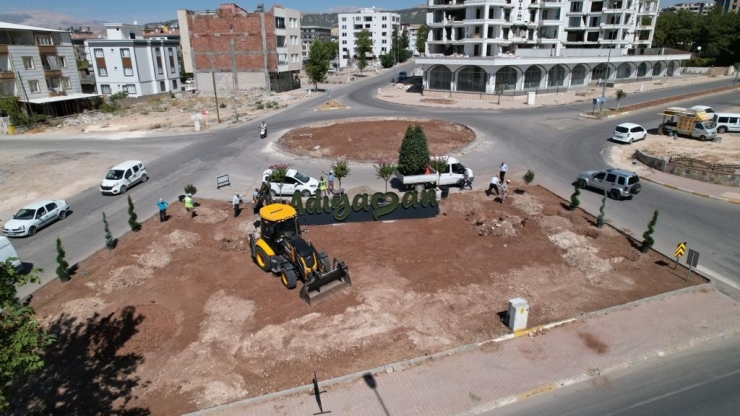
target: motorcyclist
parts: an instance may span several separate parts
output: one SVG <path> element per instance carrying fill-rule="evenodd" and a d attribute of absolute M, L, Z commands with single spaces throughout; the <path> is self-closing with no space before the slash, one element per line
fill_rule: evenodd
<path fill-rule="evenodd" d="M 267 135 L 267 126 L 265 121 L 263 121 L 260 127 L 260 134 L 262 138 L 266 137 Z"/>

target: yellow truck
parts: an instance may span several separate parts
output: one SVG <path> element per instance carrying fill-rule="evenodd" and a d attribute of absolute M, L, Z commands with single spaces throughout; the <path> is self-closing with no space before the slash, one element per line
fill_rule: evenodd
<path fill-rule="evenodd" d="M 715 140 L 717 136 L 716 125 L 713 120 L 713 115 L 704 111 L 700 111 L 679 107 L 669 107 L 658 114 L 663 116 L 663 122 L 658 126 L 658 134 L 679 135 L 697 138 L 702 141 Z"/>

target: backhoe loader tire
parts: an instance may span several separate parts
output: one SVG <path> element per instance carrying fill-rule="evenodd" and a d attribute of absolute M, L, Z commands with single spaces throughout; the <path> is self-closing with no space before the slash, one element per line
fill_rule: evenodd
<path fill-rule="evenodd" d="M 269 272 L 271 271 L 270 259 L 261 247 L 255 247 L 255 255 L 254 259 L 256 264 L 264 271 Z"/>
<path fill-rule="evenodd" d="M 297 284 L 297 277 L 296 273 L 294 269 L 289 269 L 281 271 L 281 280 L 283 284 L 287 289 L 291 290 L 295 288 Z"/>

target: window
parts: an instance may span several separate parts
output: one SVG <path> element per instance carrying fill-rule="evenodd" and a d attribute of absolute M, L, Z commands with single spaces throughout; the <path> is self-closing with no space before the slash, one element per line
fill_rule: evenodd
<path fill-rule="evenodd" d="M 124 72 L 124 75 L 127 76 L 132 76 L 134 75 L 133 70 L 133 68 L 129 67 L 125 67 L 123 68 Z"/>
<path fill-rule="evenodd" d="M 53 35 L 52 36 L 52 40 L 54 45 L 60 45 L 62 44 L 61 40 L 61 36 L 59 34 L 55 34 Z"/>
<path fill-rule="evenodd" d="M 160 85 L 159 86 L 160 88 L 160 92 L 164 92 L 165 90 L 165 81 L 160 81 Z"/>
<path fill-rule="evenodd" d="M 382 19 L 384 21 L 388 20 L 387 19 L 387 16 L 383 16 Z"/>
<path fill-rule="evenodd" d="M 44 46 L 49 46 L 53 45 L 50 36 L 46 35 L 37 35 L 36 37 L 37 45 Z"/>
<path fill-rule="evenodd" d="M 611 183 L 615 183 L 617 178 L 616 174 L 610 173 L 608 175 L 607 173 L 606 180 L 604 181 Z"/>
<path fill-rule="evenodd" d="M 60 66 L 64 68 L 68 67 L 67 66 L 66 56 L 61 56 L 57 58 Z"/>
<path fill-rule="evenodd" d="M 137 93 L 136 86 L 135 84 L 128 84 L 124 86 L 124 90 L 127 94 L 132 95 Z M 134 169 L 135 171 L 138 170 L 135 166 Z"/>
<path fill-rule="evenodd" d="M 68 77 L 66 77 L 62 79 L 62 84 L 64 89 L 70 89 L 72 88 L 72 84 L 70 78 Z"/>
<path fill-rule="evenodd" d="M 382 27 L 384 29 L 388 28 L 387 27 L 387 25 L 386 24 L 382 24 L 381 28 Z"/>
<path fill-rule="evenodd" d="M 169 60 L 170 70 L 171 74 L 176 72 L 176 68 L 174 54 L 173 48 L 168 48 L 168 56 Z"/>
<path fill-rule="evenodd" d="M 129 58 L 131 57 L 130 53 L 130 49 L 126 48 L 122 48 L 120 49 L 121 57 L 124 58 Z"/>
<path fill-rule="evenodd" d="M 110 85 L 106 84 L 101 84 L 101 94 L 111 94 L 111 90 Z"/>
<path fill-rule="evenodd" d="M 285 29 L 285 25 L 284 18 L 282 17 L 276 17 L 275 20 L 275 27 L 278 29 Z"/>
<path fill-rule="evenodd" d="M 600 180 L 604 180 L 605 176 L 606 178 L 606 174 L 607 173 L 601 172 L 594 176 L 595 179 Z"/>
<path fill-rule="evenodd" d="M 102 77 L 106 77 L 108 76 L 107 69 L 106 67 L 98 67 L 98 75 Z"/>
<path fill-rule="evenodd" d="M 571 5 L 570 12 L 581 12 L 582 10 L 583 3 L 581 2 L 572 2 Z"/>
<path fill-rule="evenodd" d="M 39 80 L 29 80 L 28 83 L 30 92 L 34 93 L 36 92 L 40 92 Z"/>
<path fill-rule="evenodd" d="M 342 27 L 342 29 L 346 29 L 346 25 L 342 25 L 341 29 Z"/>
<path fill-rule="evenodd" d="M 104 58 L 104 53 L 102 48 L 95 48 L 94 51 L 94 57 L 97 58 Z"/>
<path fill-rule="evenodd" d="M 387 39 L 382 39 L 382 42 L 380 43 L 385 44 L 387 43 L 386 40 Z"/>
<path fill-rule="evenodd" d="M 172 87 L 173 89 L 177 89 L 177 80 L 172 80 Z"/>
<path fill-rule="evenodd" d="M 50 203 L 46 205 L 45 206 L 46 210 L 50 212 L 56 209 L 57 207 L 56 203 Z"/>
<path fill-rule="evenodd" d="M 580 23 L 581 21 L 580 17 L 570 17 L 569 20 L 569 27 L 580 27 Z"/>
<path fill-rule="evenodd" d="M 346 21 L 346 17 L 343 17 L 342 20 L 343 22 Z"/>
<path fill-rule="evenodd" d="M 23 56 L 22 59 L 24 67 L 24 69 L 35 69 L 34 60 L 33 62 L 33 57 L 29 56 Z"/>
<path fill-rule="evenodd" d="M 342 40 L 342 44 L 346 45 L 347 43 L 347 41 L 346 40 Z"/>
<path fill-rule="evenodd" d="M 134 165 L 132 168 L 134 173 L 138 173 L 140 169 L 139 169 L 138 165 Z"/>

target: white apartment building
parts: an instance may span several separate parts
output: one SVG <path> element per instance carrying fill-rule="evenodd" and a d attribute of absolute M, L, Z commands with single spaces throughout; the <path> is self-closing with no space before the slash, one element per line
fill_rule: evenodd
<path fill-rule="evenodd" d="M 16 96 L 25 110 L 34 114 L 44 114 L 51 117 L 70 115 L 91 108 L 90 98 L 96 96 L 82 93 L 75 55 L 69 32 L 15 24 L 0 22 L 0 96 Z"/>
<path fill-rule="evenodd" d="M 432 54 L 468 56 L 495 56 L 515 52 L 519 48 L 550 49 L 557 56 L 562 48 L 599 48 L 606 44 L 618 48 L 643 48 L 651 45 L 658 11 L 658 0 L 567 1 L 559 0 L 428 0 L 427 24 L 430 30 L 427 45 L 427 53 Z"/>
<path fill-rule="evenodd" d="M 409 24 L 407 30 L 409 42 L 409 46 L 408 48 L 414 56 L 418 56 L 419 53 L 416 47 L 418 36 L 418 31 L 421 25 L 417 24 Z"/>
<path fill-rule="evenodd" d="M 107 95 L 125 92 L 132 97 L 137 97 L 169 91 L 181 91 L 180 71 L 177 52 L 179 41 L 162 39 L 156 40 L 143 38 L 143 26 L 117 23 L 105 23 L 107 34 L 106 39 L 89 39 L 85 41 L 86 55 L 95 75 L 97 93 Z"/>
<path fill-rule="evenodd" d="M 658 11 L 658 0 L 591 0 L 577 1 L 555 0 L 428 0 L 427 23 L 430 30 L 426 45 L 426 55 L 414 60 L 423 66 L 423 86 L 425 95 L 486 94 L 504 93 L 510 95 L 564 91 L 573 87 L 647 81 L 655 77 L 678 76 L 681 61 L 691 58 L 688 52 L 651 48 Z"/>
<path fill-rule="evenodd" d="M 386 54 L 392 48 L 392 36 L 394 29 L 400 30 L 400 16 L 398 13 L 378 11 L 374 8 L 364 8 L 355 13 L 338 13 L 339 46 L 341 54 L 340 59 L 340 67 L 345 67 L 350 65 L 349 56 L 353 62 L 357 58 L 356 47 L 356 34 L 363 30 L 368 30 L 371 34 L 371 38 L 373 42 L 373 57 L 376 58 L 383 54 Z"/>
<path fill-rule="evenodd" d="M 670 11 L 677 12 L 681 10 L 687 11 L 691 13 L 706 15 L 714 6 L 716 4 L 712 3 L 694 2 L 696 3 L 678 3 L 672 6 L 667 7 L 661 10 L 661 14 L 663 12 Z"/>

